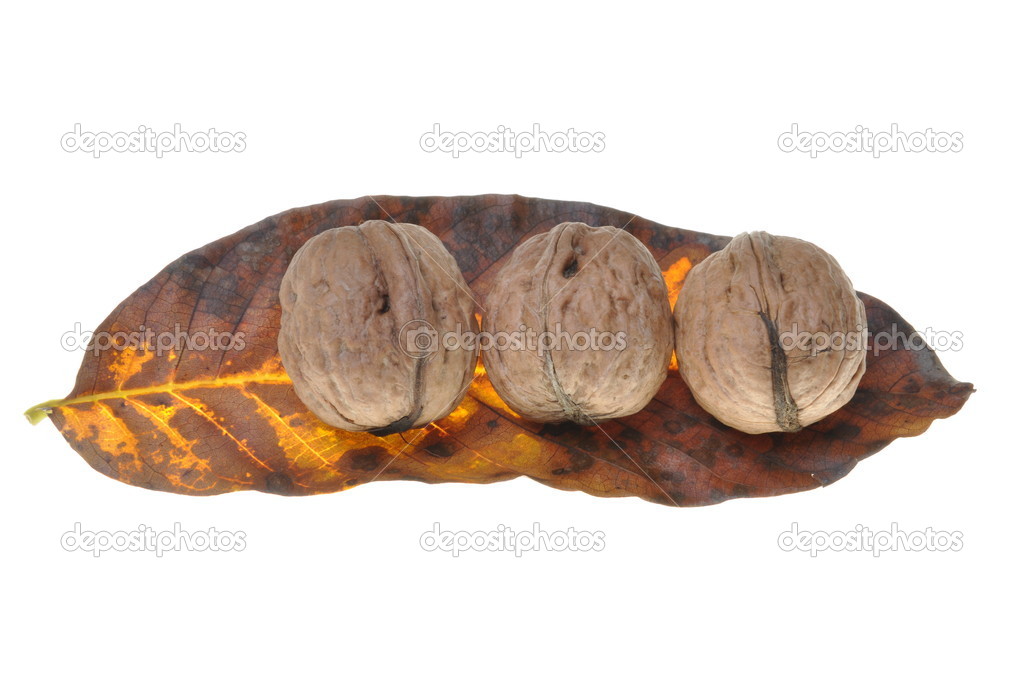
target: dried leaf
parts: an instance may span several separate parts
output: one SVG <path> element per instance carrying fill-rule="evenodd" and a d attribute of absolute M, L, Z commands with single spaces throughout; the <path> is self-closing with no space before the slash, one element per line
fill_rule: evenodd
<path fill-rule="evenodd" d="M 650 406 L 633 416 L 593 427 L 543 425 L 522 420 L 503 405 L 480 366 L 468 396 L 450 417 L 422 429 L 384 437 L 335 429 L 321 423 L 300 403 L 281 365 L 276 346 L 279 323 L 278 287 L 292 254 L 312 235 L 333 227 L 383 219 L 422 224 L 439 236 L 456 258 L 478 301 L 482 301 L 497 270 L 519 242 L 565 221 L 624 227 L 650 248 L 664 272 L 673 301 L 689 268 L 728 242 L 728 238 L 671 228 L 616 210 L 588 204 L 495 195 L 447 198 L 381 197 L 339 201 L 292 210 L 267 219 L 179 258 L 118 306 L 96 331 L 201 334 L 211 330 L 243 338 L 244 347 L 157 352 L 131 348 L 87 353 L 70 396 L 34 407 L 26 414 L 35 422 L 48 415 L 75 450 L 96 470 L 126 483 L 163 491 L 201 495 L 249 489 L 291 495 L 338 491 L 379 479 L 486 483 L 526 476 L 559 489 L 580 490 L 599 496 L 634 496 L 675 506 L 705 505 L 737 497 L 769 496 L 817 488 L 843 477 L 860 461 L 899 437 L 920 435 L 934 419 L 956 414 L 974 388 L 949 377 L 931 349 L 869 348 L 868 369 L 853 400 L 839 412 L 795 434 L 747 435 L 725 427 L 697 406 L 675 369 Z M 909 335 L 914 330 L 886 304 L 863 293 L 872 334 L 895 327 Z"/>

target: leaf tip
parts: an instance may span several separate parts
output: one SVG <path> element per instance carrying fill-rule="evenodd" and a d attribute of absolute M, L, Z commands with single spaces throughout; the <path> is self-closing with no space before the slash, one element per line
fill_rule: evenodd
<path fill-rule="evenodd" d="M 973 384 L 969 382 L 960 382 L 950 388 L 950 391 L 954 394 L 963 395 L 965 399 L 977 391 Z"/>

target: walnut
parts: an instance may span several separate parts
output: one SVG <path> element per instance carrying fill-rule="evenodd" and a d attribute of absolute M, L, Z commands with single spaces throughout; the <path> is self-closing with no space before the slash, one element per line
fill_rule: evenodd
<path fill-rule="evenodd" d="M 439 239 L 422 226 L 373 220 L 362 224 L 331 229 L 312 238 L 295 253 L 283 278 L 280 293 L 282 311 L 279 347 L 282 361 L 300 399 L 322 421 L 338 428 L 382 435 L 419 427 L 449 414 L 461 401 L 473 379 L 477 354 L 475 336 L 478 331 L 473 299 L 455 261 Z M 440 335 L 453 333 L 463 341 L 438 344 Z"/>
<path fill-rule="evenodd" d="M 736 429 L 753 434 L 777 431 L 792 432 L 819 420 L 846 404 L 852 397 L 865 370 L 867 322 L 864 306 L 847 276 L 832 256 L 810 242 L 756 231 L 735 237 L 724 249 L 711 255 L 692 269 L 684 281 L 674 312 L 676 323 L 676 351 L 682 375 L 698 404 L 720 421 Z"/>
<path fill-rule="evenodd" d="M 633 414 L 650 401 L 666 377 L 673 344 L 673 323 L 664 280 L 655 259 L 641 242 L 624 230 L 606 226 L 594 228 L 581 223 L 564 223 L 521 244 L 497 276 L 486 300 L 481 350 L 486 371 L 498 395 L 523 418 L 544 422 L 572 421 L 584 425 Z"/>

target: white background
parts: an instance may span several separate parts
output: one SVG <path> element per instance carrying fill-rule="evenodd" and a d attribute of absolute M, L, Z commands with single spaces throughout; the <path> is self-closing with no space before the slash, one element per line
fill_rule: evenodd
<path fill-rule="evenodd" d="M 181 3 L 153 12 L 134 4 L 19 7 L 2 22 L 5 334 L 0 663 L 5 677 L 253 677 L 318 674 L 353 677 L 766 676 L 990 677 L 1010 675 L 1020 638 L 1021 580 L 1019 384 L 1021 173 L 1021 17 L 1015 5 L 862 3 L 833 11 L 814 3 L 674 8 L 633 3 L 437 4 L 300 8 L 294 3 L 224 9 Z M 488 486 L 381 483 L 322 497 L 287 498 L 251 493 L 196 499 L 128 487 L 90 470 L 47 421 L 32 429 L 19 413 L 32 404 L 68 393 L 83 355 L 61 350 L 59 338 L 79 321 L 87 330 L 176 256 L 289 207 L 370 194 L 448 195 L 502 193 L 596 202 L 675 226 L 728 235 L 754 228 L 811 239 L 837 256 L 859 289 L 883 298 L 917 327 L 963 332 L 964 349 L 940 355 L 950 374 L 979 388 L 960 414 L 916 438 L 899 440 L 828 489 L 681 511 L 632 499 L 600 499 L 523 480 Z M 436 123 L 450 131 L 545 128 L 602 131 L 607 148 L 600 154 L 470 154 L 458 159 L 420 151 L 417 140 Z M 963 132 L 961 153 L 829 154 L 816 159 L 779 151 L 775 140 L 796 121 L 804 131 L 901 128 Z M 77 522 L 91 530 L 209 528 L 246 532 L 243 553 L 107 554 L 65 553 L 58 541 Z M 58 141 L 77 122 L 88 130 L 172 129 L 245 131 L 243 154 L 66 154 Z M 603 552 L 450 555 L 420 550 L 419 536 L 437 521 L 447 530 L 529 529 L 602 531 L 607 539 Z M 794 522 L 809 530 L 885 529 L 962 531 L 960 552 L 806 554 L 779 550 L 776 538 Z"/>

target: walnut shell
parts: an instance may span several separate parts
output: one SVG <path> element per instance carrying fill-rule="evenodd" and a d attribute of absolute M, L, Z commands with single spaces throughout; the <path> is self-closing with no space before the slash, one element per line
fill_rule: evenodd
<path fill-rule="evenodd" d="M 543 422 L 571 421 L 585 425 L 638 412 L 650 401 L 666 377 L 673 346 L 673 323 L 664 280 L 655 259 L 643 244 L 623 229 L 564 222 L 546 233 L 532 237 L 520 245 L 497 276 L 486 301 L 481 351 L 486 371 L 498 395 L 523 418 Z M 502 340 L 521 338 L 518 346 Z"/>
<path fill-rule="evenodd" d="M 473 299 L 455 260 L 438 238 L 422 226 L 374 220 L 355 226 L 336 227 L 311 238 L 294 254 L 280 287 L 281 328 L 278 340 L 282 361 L 300 399 L 321 421 L 342 429 L 386 434 L 423 426 L 450 413 L 460 403 L 473 378 L 477 355 L 475 335 L 478 331 Z M 457 333 L 465 340 L 460 344 L 438 342 L 447 333 Z"/>
<path fill-rule="evenodd" d="M 682 375 L 698 404 L 726 425 L 751 434 L 778 431 L 796 431 L 839 409 L 851 399 L 866 368 L 867 321 L 864 307 L 853 286 L 834 258 L 819 247 L 799 239 L 756 232 L 742 234 L 693 268 L 685 279 L 674 312 L 676 323 L 676 351 Z"/>

